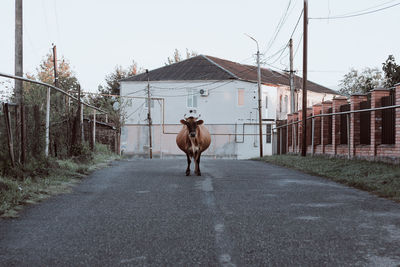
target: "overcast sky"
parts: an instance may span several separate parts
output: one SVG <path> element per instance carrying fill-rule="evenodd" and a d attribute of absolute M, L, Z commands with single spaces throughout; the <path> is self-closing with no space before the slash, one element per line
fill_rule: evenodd
<path fill-rule="evenodd" d="M 274 58 L 268 59 L 287 43 L 303 7 L 303 0 L 283 0 L 279 1 L 267 0 L 147 0 L 143 1 L 125 0 L 24 0 L 24 72 L 34 72 L 46 53 L 50 52 L 52 42 L 56 44 L 59 59 L 62 55 L 69 60 L 79 80 L 85 91 L 95 91 L 98 85 L 103 83 L 105 74 L 112 72 L 116 65 L 128 66 L 134 59 L 141 68 L 153 69 L 163 66 L 176 47 L 183 52 L 188 48 L 198 53 L 217 57 L 245 64 L 255 64 L 256 44 L 243 34 L 250 34 L 259 41 L 263 62 L 282 69 L 288 69 L 288 50 Z M 390 53 L 395 56 L 397 63 L 400 63 L 400 36 L 398 32 L 400 21 L 400 5 L 396 6 L 373 14 L 343 19 L 317 20 L 313 19 L 309 20 L 309 79 L 328 87 L 336 89 L 339 81 L 350 68 L 380 67 Z M 396 4 L 400 1 L 378 0 L 309 0 L 309 18 L 329 17 L 362 11 L 368 11 Z M 0 29 L 2 38 L 0 44 L 0 72 L 14 73 L 14 0 L 0 0 Z M 295 69 L 302 71 L 302 47 L 300 43 L 303 29 L 302 19 L 293 37 L 295 49 L 300 45 L 294 61 Z M 291 1 L 286 19 L 277 36 L 273 38 L 279 22 L 287 9 Z M 268 50 L 269 43 L 273 44 Z"/>

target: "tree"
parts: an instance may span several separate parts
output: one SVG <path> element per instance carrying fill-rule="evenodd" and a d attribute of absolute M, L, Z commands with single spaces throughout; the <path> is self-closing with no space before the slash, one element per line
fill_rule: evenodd
<path fill-rule="evenodd" d="M 98 90 L 100 93 L 105 94 L 119 95 L 120 93 L 120 84 L 119 80 L 144 72 L 142 68 L 138 70 L 137 63 L 133 60 L 131 65 L 126 68 L 121 67 L 123 66 L 117 65 L 115 68 L 113 72 L 107 75 L 106 74 L 105 80 L 106 84 L 105 86 L 99 85 Z"/>
<path fill-rule="evenodd" d="M 63 157 L 70 155 L 73 142 L 71 138 L 71 130 L 73 125 L 73 121 L 76 120 L 76 114 L 77 107 L 76 102 L 72 101 L 69 103 L 67 97 L 51 89 L 50 138 L 51 143 L 50 147 L 50 151 L 54 156 Z M 35 106 L 39 105 L 38 120 L 42 121 L 42 125 L 44 125 L 45 112 L 46 108 L 46 88 L 40 85 L 28 83 L 24 83 L 24 92 L 26 108 L 31 109 Z M 73 94 L 78 90 L 79 83 L 68 61 L 63 56 L 57 63 L 58 88 Z M 34 74 L 27 73 L 26 77 L 33 80 L 37 80 L 54 85 L 54 72 L 53 57 L 51 53 L 47 53 Z M 44 141 L 44 132 L 37 133 L 31 132 L 31 140 L 37 140 Z M 27 126 L 34 120 L 29 117 L 33 112 L 27 112 Z M 38 140 L 37 137 L 38 134 L 42 135 Z M 45 128 L 40 127 L 41 131 Z"/>
<path fill-rule="evenodd" d="M 393 87 L 395 84 L 400 83 L 400 66 L 396 64 L 395 59 L 393 55 L 389 55 L 388 58 L 385 63 L 382 64 L 382 69 L 385 75 L 385 86 L 388 87 Z"/>
<path fill-rule="evenodd" d="M 346 96 L 350 96 L 351 94 L 360 93 L 366 93 L 377 87 L 381 86 L 383 84 L 382 73 L 378 68 L 369 68 L 367 67 L 360 72 L 357 70 L 352 68 L 349 73 L 345 74 L 343 79 L 341 80 L 339 85 L 340 87 L 339 93 Z"/>
<path fill-rule="evenodd" d="M 172 57 L 168 57 L 167 60 L 168 62 L 164 64 L 167 65 L 168 65 L 176 63 L 182 61 L 183 59 L 181 55 L 181 54 L 178 49 L 175 49 L 174 53 Z M 188 59 L 190 58 L 198 55 L 198 53 L 194 51 L 189 52 L 189 51 L 186 47 L 186 59 Z"/>

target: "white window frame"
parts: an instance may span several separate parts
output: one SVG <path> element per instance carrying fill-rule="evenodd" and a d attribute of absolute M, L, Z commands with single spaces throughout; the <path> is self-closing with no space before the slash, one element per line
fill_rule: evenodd
<path fill-rule="evenodd" d="M 198 90 L 194 89 L 187 89 L 187 91 L 186 104 L 187 108 L 198 108 L 198 102 L 199 94 Z M 196 105 L 194 105 L 194 100 L 196 100 Z M 191 101 L 191 105 L 189 105 L 189 100 Z"/>
<path fill-rule="evenodd" d="M 245 105 L 245 89 L 243 88 L 239 88 L 235 91 L 237 92 L 236 95 L 237 96 L 236 99 L 236 106 L 239 107 L 244 107 Z M 240 93 L 239 93 L 240 91 L 243 92 L 243 104 L 241 105 L 239 105 L 239 99 Z"/>

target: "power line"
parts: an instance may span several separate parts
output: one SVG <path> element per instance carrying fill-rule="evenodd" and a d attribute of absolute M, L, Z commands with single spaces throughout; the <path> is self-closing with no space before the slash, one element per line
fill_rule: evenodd
<path fill-rule="evenodd" d="M 278 35 L 280 31 L 285 23 L 287 19 L 287 15 L 292 2 L 292 0 L 289 0 L 289 2 L 282 16 L 275 29 L 273 36 L 268 43 L 267 48 L 264 53 L 266 53 L 270 50 Z"/>
<path fill-rule="evenodd" d="M 303 14 L 304 10 L 302 8 L 302 10 L 299 17 L 297 21 L 294 29 L 293 30 L 291 35 L 289 39 L 291 39 L 293 36 L 296 30 L 298 25 L 299 25 L 300 20 Z"/>
<path fill-rule="evenodd" d="M 346 15 L 346 14 L 329 17 L 320 17 L 308 18 L 311 19 L 317 20 L 332 19 L 342 19 L 354 17 L 361 16 L 378 12 L 384 10 L 400 5 L 400 2 L 389 6 L 377 9 L 370 11 L 358 13 L 359 11 L 352 14 Z"/>

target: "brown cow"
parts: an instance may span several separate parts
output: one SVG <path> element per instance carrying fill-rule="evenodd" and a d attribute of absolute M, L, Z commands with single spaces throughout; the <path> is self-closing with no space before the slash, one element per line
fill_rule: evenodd
<path fill-rule="evenodd" d="M 201 177 L 200 166 L 200 159 L 201 153 L 205 151 L 209 146 L 211 142 L 211 138 L 209 133 L 207 129 L 203 124 L 203 120 L 197 120 L 197 118 L 190 117 L 179 121 L 184 125 L 182 129 L 178 134 L 176 138 L 176 142 L 178 146 L 182 151 L 186 153 L 187 157 L 187 161 L 188 165 L 186 171 L 186 176 L 190 176 L 190 170 L 191 158 L 193 158 L 195 162 L 195 174 Z"/>

